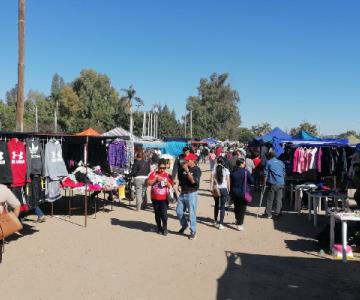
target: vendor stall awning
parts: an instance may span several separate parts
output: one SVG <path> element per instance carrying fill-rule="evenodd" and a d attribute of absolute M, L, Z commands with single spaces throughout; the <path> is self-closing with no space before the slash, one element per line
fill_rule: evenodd
<path fill-rule="evenodd" d="M 76 134 L 78 136 L 100 136 L 100 133 L 99 133 L 95 130 L 91 128 L 89 128 L 81 132 Z"/>

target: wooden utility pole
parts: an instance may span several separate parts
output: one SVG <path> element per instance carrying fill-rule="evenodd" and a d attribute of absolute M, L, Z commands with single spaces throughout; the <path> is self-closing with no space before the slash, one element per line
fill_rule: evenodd
<path fill-rule="evenodd" d="M 17 93 L 16 116 L 16 131 L 23 132 L 24 102 L 24 67 L 25 45 L 25 0 L 18 0 L 18 48 L 19 46 L 18 53 L 19 56 L 18 61 L 18 80 Z"/>

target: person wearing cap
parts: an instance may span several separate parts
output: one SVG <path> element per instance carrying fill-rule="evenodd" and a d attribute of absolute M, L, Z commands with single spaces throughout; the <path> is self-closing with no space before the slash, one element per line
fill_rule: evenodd
<path fill-rule="evenodd" d="M 179 155 L 179 157 L 177 157 L 174 163 L 174 168 L 173 166 L 172 174 L 171 174 L 173 179 L 175 179 L 178 174 L 178 173 L 181 169 L 181 165 L 184 159 L 184 157 L 190 154 L 190 148 L 186 146 L 182 150 L 182 154 Z"/>
<path fill-rule="evenodd" d="M 188 222 L 185 215 L 185 210 L 189 211 L 190 230 L 190 234 L 189 239 L 192 240 L 196 238 L 196 222 L 197 200 L 198 195 L 197 194 L 199 187 L 201 172 L 200 168 L 196 164 L 197 159 L 196 155 L 190 153 L 184 157 L 184 161 L 180 168 L 178 173 L 179 187 L 180 194 L 178 198 L 178 204 L 177 202 L 176 212 L 180 222 L 181 227 L 178 233 L 184 233 L 188 226 Z"/>
<path fill-rule="evenodd" d="M 265 165 L 264 174 L 264 183 L 268 185 L 270 189 L 268 195 L 265 212 L 263 215 L 264 218 L 277 218 L 281 216 L 282 200 L 284 191 L 285 177 L 286 170 L 285 169 L 285 165 L 283 162 L 276 158 L 275 152 L 271 151 L 268 154 L 268 159 Z M 272 210 L 274 199 L 276 203 L 275 213 L 273 217 Z"/>

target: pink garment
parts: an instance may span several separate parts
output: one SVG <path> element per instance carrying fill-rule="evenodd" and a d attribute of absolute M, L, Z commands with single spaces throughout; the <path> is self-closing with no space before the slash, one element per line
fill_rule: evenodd
<path fill-rule="evenodd" d="M 293 160 L 293 173 L 299 172 L 298 171 L 299 158 L 300 154 L 300 148 L 297 148 L 294 153 Z"/>
<path fill-rule="evenodd" d="M 317 170 L 320 174 L 322 171 L 322 150 L 320 147 L 317 153 L 317 160 L 316 167 L 317 165 Z"/>
<path fill-rule="evenodd" d="M 303 173 L 306 168 L 307 159 L 306 157 L 306 153 L 305 149 L 301 148 L 300 149 L 299 158 L 298 167 L 298 171 L 299 173 Z"/>

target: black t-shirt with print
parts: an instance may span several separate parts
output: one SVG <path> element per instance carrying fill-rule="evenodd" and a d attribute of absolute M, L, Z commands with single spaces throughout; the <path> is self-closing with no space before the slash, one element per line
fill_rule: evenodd
<path fill-rule="evenodd" d="M 0 141 L 0 183 L 4 184 L 8 184 L 12 183 L 12 174 L 10 162 L 10 158 L 7 145 L 5 141 Z"/>
<path fill-rule="evenodd" d="M 189 168 L 189 171 L 193 177 L 195 181 L 195 183 L 191 183 L 186 173 L 183 169 L 180 169 L 178 174 L 179 184 L 181 187 L 181 191 L 184 193 L 188 193 L 197 191 L 199 188 L 200 179 L 201 175 L 201 171 L 199 167 L 197 166 L 192 167 L 194 168 Z"/>

